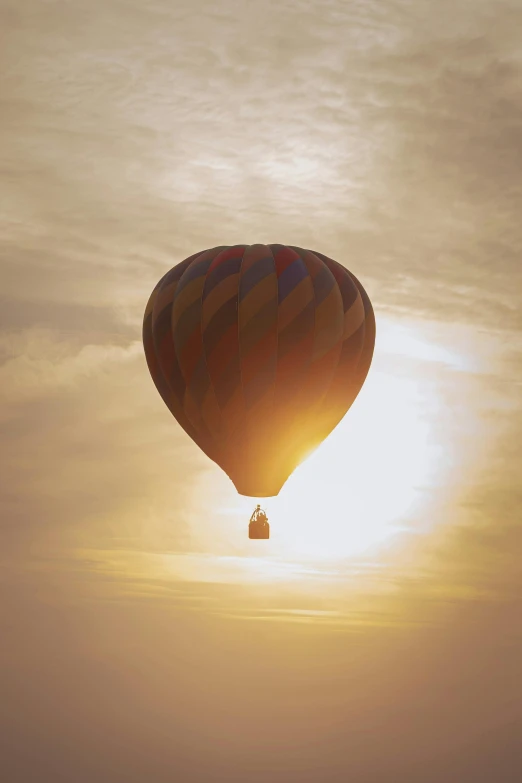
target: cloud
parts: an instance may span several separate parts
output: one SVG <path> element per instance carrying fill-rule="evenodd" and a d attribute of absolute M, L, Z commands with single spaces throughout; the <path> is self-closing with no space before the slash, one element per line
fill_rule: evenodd
<path fill-rule="evenodd" d="M 51 394 L 65 388 L 71 388 L 89 376 L 102 372 L 108 368 L 114 370 L 115 365 L 132 360 L 142 353 L 142 344 L 137 341 L 126 347 L 111 345 L 84 345 L 78 350 L 71 350 L 71 346 L 54 336 L 49 332 L 35 330 L 11 335 L 5 335 L 0 338 L 0 352 L 8 357 L 0 368 L 0 396 L 3 403 L 16 401 L 17 403 L 33 398 Z"/>
<path fill-rule="evenodd" d="M 115 4 L 96 4 L 97 14 L 87 15 L 82 7 L 32 7 L 32 18 L 12 10 L 3 95 L 4 185 L 9 194 L 4 216 L 4 247 L 11 295 L 22 296 L 21 268 L 44 295 L 85 304 L 116 301 L 138 321 L 140 307 L 162 271 L 194 250 L 224 241 L 284 240 L 325 249 L 366 279 L 378 305 L 404 306 L 442 318 L 520 327 L 514 292 L 520 282 L 520 199 L 521 103 L 518 88 L 520 65 L 513 31 L 520 25 L 520 8 L 514 2 L 476 2 L 471 15 L 467 3 L 350 4 L 305 2 L 263 4 L 263 10 L 230 2 L 177 5 L 175 10 L 160 2 L 144 9 L 135 3 Z"/>

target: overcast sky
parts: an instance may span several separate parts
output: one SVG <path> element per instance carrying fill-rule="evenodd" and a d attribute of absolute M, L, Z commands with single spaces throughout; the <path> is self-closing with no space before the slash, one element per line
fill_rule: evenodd
<path fill-rule="evenodd" d="M 522 764 L 521 484 L 522 286 L 522 3 L 518 0 L 171 0 L 0 0 L 0 520 L 1 645 L 0 754 L 8 783 L 166 782 L 308 783 L 329 782 L 516 783 Z M 302 469 L 279 506 L 281 521 L 300 496 L 324 529 L 322 540 L 290 531 L 282 545 L 254 558 L 244 531 L 250 505 L 237 499 L 228 480 L 172 422 L 148 375 L 141 344 L 142 313 L 153 286 L 170 267 L 202 248 L 242 242 L 281 242 L 318 250 L 342 262 L 362 280 L 374 304 L 378 330 L 375 360 L 368 383 L 340 431 Z M 329 559 L 313 557 L 334 532 L 339 504 L 356 502 L 366 536 Z M 376 421 L 368 454 L 355 464 L 348 445 L 368 423 Z M 370 529 L 392 507 L 386 525 Z"/>

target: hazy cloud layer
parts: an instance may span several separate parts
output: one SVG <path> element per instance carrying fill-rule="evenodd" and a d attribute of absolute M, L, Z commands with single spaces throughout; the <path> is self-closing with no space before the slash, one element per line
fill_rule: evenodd
<path fill-rule="evenodd" d="M 522 23 L 522 8 L 512 2 L 437 3 L 356 3 L 170 4 L 24 2 L 6 5 L 8 25 L 2 79 L 3 250 L 7 292 L 20 298 L 119 308 L 137 318 L 144 297 L 163 269 L 198 248 L 224 241 L 285 239 L 326 249 L 368 280 L 382 305 L 402 304 L 475 323 L 518 325 L 515 293 L 521 284 L 520 248 L 522 105 L 519 88 L 520 58 L 516 31 Z"/>

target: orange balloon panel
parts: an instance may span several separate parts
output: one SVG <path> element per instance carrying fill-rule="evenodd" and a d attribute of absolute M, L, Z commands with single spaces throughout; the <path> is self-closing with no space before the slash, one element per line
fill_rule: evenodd
<path fill-rule="evenodd" d="M 144 316 L 143 339 L 148 366 L 156 387 L 174 417 L 195 442 L 228 474 L 240 494 L 257 497 L 276 496 L 303 456 L 322 441 L 342 419 L 363 385 L 371 363 L 375 339 L 375 321 L 371 303 L 361 284 L 345 267 L 317 252 L 281 245 L 241 245 L 215 248 L 195 254 L 174 267 L 160 280 L 150 297 Z"/>

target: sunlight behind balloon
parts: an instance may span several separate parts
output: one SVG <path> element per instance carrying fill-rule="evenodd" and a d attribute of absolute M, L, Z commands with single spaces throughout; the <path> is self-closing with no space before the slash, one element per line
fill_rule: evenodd
<path fill-rule="evenodd" d="M 269 555 L 291 559 L 339 559 L 354 557 L 388 544 L 389 540 L 421 518 L 425 510 L 426 490 L 442 481 L 442 473 L 449 470 L 452 463 L 451 444 L 445 442 L 440 423 L 441 404 L 433 377 L 433 369 L 442 365 L 453 370 L 459 370 L 465 359 L 457 353 L 430 340 L 418 328 L 406 327 L 383 317 L 380 323 L 382 339 L 378 341 L 372 369 L 359 397 L 347 415 L 325 442 L 304 460 L 287 482 L 278 497 L 259 500 L 268 513 L 271 526 L 270 542 L 255 542 L 256 550 L 250 554 Z M 222 510 L 223 515 L 233 514 L 245 526 L 256 500 L 237 496 L 228 498 Z M 446 458 L 441 459 L 443 447 Z"/>
<path fill-rule="evenodd" d="M 275 502 L 270 503 L 269 514 L 283 553 L 318 557 L 344 557 L 360 554 L 369 548 L 381 543 L 397 532 L 401 519 L 419 507 L 422 485 L 427 484 L 436 469 L 438 447 L 430 441 L 431 422 L 422 416 L 421 403 L 422 395 L 415 380 L 404 378 L 396 379 L 376 370 L 369 379 L 365 395 L 354 405 L 351 416 L 345 418 L 327 440 L 294 473 Z"/>

